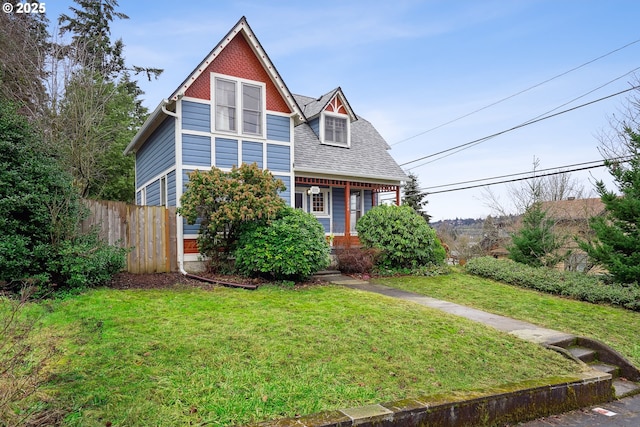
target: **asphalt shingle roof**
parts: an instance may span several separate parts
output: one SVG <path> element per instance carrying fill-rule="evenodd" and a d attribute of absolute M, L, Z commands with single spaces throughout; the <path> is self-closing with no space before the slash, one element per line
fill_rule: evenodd
<path fill-rule="evenodd" d="M 318 136 L 306 122 L 294 127 L 294 171 L 315 171 L 322 173 L 384 180 L 403 181 L 408 177 L 388 152 L 389 146 L 371 123 L 357 115 L 357 120 L 351 122 L 351 147 L 344 147 L 322 144 Z M 307 118 L 317 115 L 339 88 L 319 98 L 314 98 L 298 95 L 293 95 Z"/>

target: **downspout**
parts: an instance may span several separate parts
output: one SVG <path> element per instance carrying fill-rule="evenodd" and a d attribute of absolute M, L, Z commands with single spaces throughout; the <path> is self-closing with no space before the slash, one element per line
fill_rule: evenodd
<path fill-rule="evenodd" d="M 182 244 L 178 245 L 176 249 L 177 249 L 178 264 L 179 272 L 185 276 L 189 275 L 184 268 L 184 240 L 182 228 L 182 220 L 180 215 L 176 215 L 176 228 L 182 238 Z M 166 107 L 169 102 L 167 99 L 163 99 L 161 109 L 163 113 L 176 119 L 176 122 L 179 118 L 179 115 L 177 113 L 169 111 Z M 176 134 L 178 131 L 178 125 L 176 125 Z M 176 200 L 176 206 L 180 203 Z M 176 174 L 178 173 L 178 169 L 176 167 Z M 177 160 L 176 165 L 177 167 Z"/>

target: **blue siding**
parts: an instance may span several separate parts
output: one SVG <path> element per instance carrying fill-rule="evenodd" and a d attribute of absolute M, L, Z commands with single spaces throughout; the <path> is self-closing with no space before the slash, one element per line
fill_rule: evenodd
<path fill-rule="evenodd" d="M 284 199 L 288 205 L 292 204 L 291 203 L 291 177 L 287 176 L 283 176 L 273 175 L 278 179 L 282 180 L 286 188 L 284 191 L 279 193 L 280 197 Z"/>
<path fill-rule="evenodd" d="M 290 172 L 290 147 L 282 145 L 267 144 L 267 169 L 274 171 L 281 171 Z"/>
<path fill-rule="evenodd" d="M 320 134 L 319 129 L 319 122 L 320 122 L 319 118 L 315 118 L 308 123 L 311 128 L 318 137 L 319 137 Z"/>
<path fill-rule="evenodd" d="M 157 180 L 150 184 L 146 188 L 146 206 L 160 206 L 160 180 Z"/>
<path fill-rule="evenodd" d="M 183 164 L 190 165 L 211 167 L 211 138 L 209 137 L 192 135 L 188 134 L 183 134 L 182 139 L 182 148 Z"/>
<path fill-rule="evenodd" d="M 168 206 L 177 206 L 177 200 L 176 177 L 176 171 L 170 171 L 167 176 L 167 196 Z"/>
<path fill-rule="evenodd" d="M 345 221 L 345 188 L 334 187 L 332 191 L 333 212 L 333 233 L 344 233 Z"/>
<path fill-rule="evenodd" d="M 216 138 L 215 143 L 215 166 L 220 168 L 221 167 L 231 168 L 233 166 L 238 164 L 238 141 L 229 139 L 220 138 Z"/>
<path fill-rule="evenodd" d="M 175 165 L 175 119 L 169 116 L 152 134 L 136 154 L 136 188 Z"/>
<path fill-rule="evenodd" d="M 182 101 L 182 128 L 188 130 L 200 131 L 207 132 L 211 132 L 211 114 L 210 105 L 206 104 L 188 101 Z"/>
<path fill-rule="evenodd" d="M 136 203 L 137 205 L 141 205 L 141 191 L 137 191 L 136 194 Z"/>
<path fill-rule="evenodd" d="M 331 233 L 330 224 L 331 224 L 330 219 L 331 218 L 317 218 L 317 219 L 321 224 L 324 228 L 325 233 Z"/>
<path fill-rule="evenodd" d="M 290 118 L 288 117 L 279 116 L 271 115 L 267 114 L 266 118 L 267 120 L 267 139 L 272 140 L 286 142 L 291 142 L 290 129 Z"/>
<path fill-rule="evenodd" d="M 364 214 L 371 210 L 372 206 L 372 191 L 370 190 L 366 190 L 363 192 L 364 202 Z"/>
<path fill-rule="evenodd" d="M 186 236 L 186 234 L 198 234 L 200 226 L 200 219 L 195 223 L 197 224 L 189 225 L 185 219 L 183 219 L 183 232 Z M 193 170 L 182 170 L 183 178 L 183 193 L 186 189 L 186 185 L 189 181 L 188 173 L 193 172 Z"/>
<path fill-rule="evenodd" d="M 263 168 L 263 143 L 251 142 L 243 141 L 242 146 L 242 155 L 243 163 L 247 163 L 249 164 L 256 163 L 259 168 Z"/>

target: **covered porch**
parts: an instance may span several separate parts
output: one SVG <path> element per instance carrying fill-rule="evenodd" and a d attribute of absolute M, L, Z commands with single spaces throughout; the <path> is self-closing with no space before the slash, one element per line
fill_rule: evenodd
<path fill-rule="evenodd" d="M 343 179 L 303 176 L 295 176 L 295 207 L 315 215 L 324 228 L 326 235 L 331 238 L 333 246 L 356 246 L 360 245 L 355 228 L 358 219 L 375 206 L 381 203 L 381 193 L 390 193 L 389 199 L 398 206 L 400 202 L 400 185 L 391 183 L 358 181 Z"/>

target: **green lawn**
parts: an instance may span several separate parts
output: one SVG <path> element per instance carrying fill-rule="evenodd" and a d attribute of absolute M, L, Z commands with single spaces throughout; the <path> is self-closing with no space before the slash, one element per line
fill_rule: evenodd
<path fill-rule="evenodd" d="M 637 366 L 640 366 L 640 342 L 637 335 L 640 330 L 640 313 L 616 307 L 581 302 L 500 283 L 460 272 L 430 278 L 422 277 L 404 277 L 378 279 L 379 283 L 398 288 L 496 313 L 565 332 L 597 339 L 606 343 L 624 355 Z"/>
<path fill-rule="evenodd" d="M 39 334 L 56 337 L 60 354 L 46 369 L 52 375 L 37 397 L 50 408 L 66 411 L 66 426 L 131 426 L 204 424 L 211 425 L 230 425 L 420 396 L 473 395 L 516 387 L 515 383 L 538 385 L 576 374 L 578 367 L 555 353 L 463 319 L 406 302 L 334 286 L 316 286 L 293 291 L 267 286 L 253 292 L 223 288 L 205 290 L 186 288 L 155 290 L 93 290 L 72 299 L 31 307 L 44 315 Z"/>

